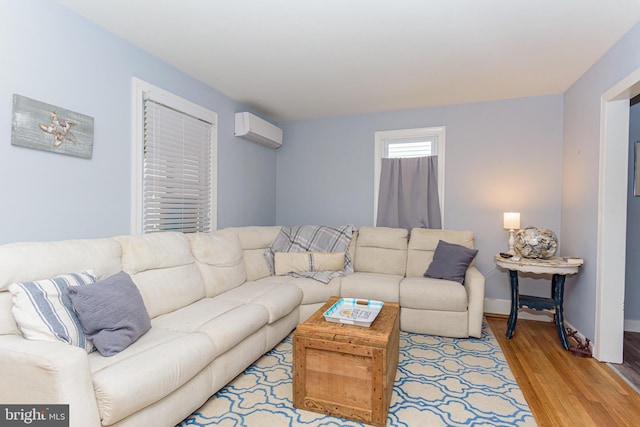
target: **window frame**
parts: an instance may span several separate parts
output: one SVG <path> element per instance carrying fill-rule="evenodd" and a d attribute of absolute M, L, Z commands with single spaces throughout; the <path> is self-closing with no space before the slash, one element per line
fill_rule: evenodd
<path fill-rule="evenodd" d="M 375 225 L 377 221 L 378 199 L 379 195 L 381 168 L 382 158 L 384 158 L 385 148 L 390 140 L 397 140 L 415 138 L 435 138 L 436 142 L 435 153 L 438 157 L 438 192 L 442 224 L 442 228 L 445 228 L 444 202 L 445 198 L 445 140 L 446 130 L 445 126 L 433 127 L 402 129 L 387 131 L 376 131 L 374 135 L 374 199 L 373 224 Z"/>
<path fill-rule="evenodd" d="M 217 230 L 217 169 L 218 147 L 218 126 L 217 113 L 149 83 L 134 77 L 132 83 L 133 138 L 132 150 L 131 229 L 132 234 L 143 234 L 144 208 L 143 204 L 144 144 L 144 100 L 149 99 L 212 124 L 212 129 L 210 138 L 211 150 L 211 175 L 210 179 L 211 199 L 210 213 L 211 231 Z"/>

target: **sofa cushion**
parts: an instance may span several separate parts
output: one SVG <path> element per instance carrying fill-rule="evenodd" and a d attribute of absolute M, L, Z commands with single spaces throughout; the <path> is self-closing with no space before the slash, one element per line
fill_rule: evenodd
<path fill-rule="evenodd" d="M 434 253 L 433 259 L 424 275 L 426 277 L 449 280 L 457 282 L 461 284 L 464 283 L 465 275 L 467 269 L 477 254 L 478 250 L 466 248 L 464 246 L 448 243 L 441 240 L 438 244 Z"/>
<path fill-rule="evenodd" d="M 123 249 L 122 260 L 123 270 L 131 275 L 144 271 L 152 269 L 175 267 L 193 263 L 194 261 L 188 239 L 184 234 L 176 232 L 159 232 L 140 235 L 116 237 Z"/>
<path fill-rule="evenodd" d="M 474 248 L 474 234 L 470 231 L 443 230 L 415 228 L 411 230 L 411 236 L 409 240 L 408 248 L 406 274 L 407 277 L 422 277 L 433 259 L 433 255 L 439 241 L 443 241 L 460 245 L 472 249 Z M 474 266 L 472 261 L 471 266 Z"/>
<path fill-rule="evenodd" d="M 218 298 L 221 298 L 236 302 L 252 303 L 261 305 L 267 309 L 269 316 L 268 321 L 269 325 L 284 317 L 300 305 L 302 298 L 302 291 L 295 285 L 286 281 L 280 281 L 278 276 L 274 276 L 254 281 L 249 281 L 238 287 L 218 296 Z"/>
<path fill-rule="evenodd" d="M 0 291 L 0 335 L 4 335 L 11 334 L 20 335 L 21 333 L 18 327 L 13 314 L 12 313 L 12 309 L 13 305 L 11 292 L 7 291 Z"/>
<path fill-rule="evenodd" d="M 145 271 L 131 276 L 142 296 L 146 307 L 149 314 L 152 319 L 156 316 L 171 312 L 188 305 L 200 299 L 205 297 L 204 290 L 204 286 L 198 269 L 195 264 L 191 264 L 185 266 Z"/>
<path fill-rule="evenodd" d="M 174 330 L 184 332 L 193 332 L 211 320 L 216 318 L 234 309 L 243 305 L 244 303 L 238 301 L 234 302 L 221 298 L 204 298 L 187 306 L 157 317 L 151 320 L 152 328 L 161 328 Z"/>
<path fill-rule="evenodd" d="M 188 235 L 191 245 L 192 251 L 203 278 L 207 296 L 212 297 L 240 285 L 245 282 L 247 278 L 244 264 L 243 251 L 237 231 L 233 230 L 220 230 L 212 233 L 192 233 Z"/>
<path fill-rule="evenodd" d="M 151 318 L 179 309 L 205 297 L 204 284 L 199 270 L 192 255 L 188 238 L 183 233 L 167 232 L 160 232 L 141 235 L 117 237 L 122 247 L 123 270 L 130 275 L 140 291 L 148 312 Z"/>
<path fill-rule="evenodd" d="M 269 313 L 265 307 L 259 304 L 251 304 L 244 304 L 211 320 L 198 328 L 198 331 L 203 333 L 209 336 L 215 344 L 217 351 L 216 356 L 223 354 L 265 326 L 269 320 Z"/>
<path fill-rule="evenodd" d="M 164 328 L 186 332 L 203 332 L 211 338 L 216 348 L 216 357 L 222 354 L 242 341 L 267 324 L 268 320 L 268 312 L 263 306 L 256 304 L 247 304 L 237 301 L 232 301 L 219 297 L 201 299 L 188 306 L 154 319 L 152 324 L 154 328 Z"/>
<path fill-rule="evenodd" d="M 342 278 L 340 296 L 354 298 L 370 299 L 391 302 L 399 302 L 399 285 L 404 276 L 378 273 L 357 272 L 352 275 Z"/>
<path fill-rule="evenodd" d="M 70 240 L 51 242 L 25 242 L 0 245 L 0 291 L 7 290 L 9 285 L 14 283 L 46 279 L 71 272 L 91 271 L 98 280 L 114 274 L 121 270 L 121 247 L 115 239 L 88 239 L 86 240 Z"/>
<path fill-rule="evenodd" d="M 354 267 L 356 272 L 380 273 L 394 275 L 404 275 L 406 266 L 407 250 L 408 231 L 404 229 L 381 227 L 361 227 L 358 231 L 356 246 L 356 255 L 354 263 Z"/>
<path fill-rule="evenodd" d="M 151 328 L 148 332 L 126 350 L 111 357 L 104 357 L 96 352 L 89 354 L 89 363 L 100 414 L 103 425 L 111 425 L 140 410 L 160 400 L 176 390 L 195 376 L 213 360 L 216 352 L 215 346 L 209 337 L 200 333 L 190 334 L 158 328 Z"/>
<path fill-rule="evenodd" d="M 332 296 L 339 296 L 340 294 L 341 284 L 344 277 L 337 277 L 332 279 L 329 283 L 325 284 L 309 278 L 290 278 L 292 283 L 296 285 L 302 292 L 303 296 L 301 304 L 307 304 L 324 303 Z"/>
<path fill-rule="evenodd" d="M 12 298 L 8 288 L 12 283 L 37 281 L 73 272 L 79 272 L 91 270 L 97 279 L 107 277 L 121 270 L 121 247 L 115 239 L 88 239 L 86 240 L 71 240 L 51 242 L 25 242 L 0 245 L 0 301 L 0 335 L 10 333 L 19 333 L 14 317 L 11 312 Z"/>
<path fill-rule="evenodd" d="M 123 350 L 135 341 L 150 329 L 150 319 L 139 291 L 128 274 L 122 272 L 98 282 L 84 286 L 69 287 L 69 296 L 87 337 L 91 340 L 98 351 L 104 356 L 111 356 Z"/>
<path fill-rule="evenodd" d="M 232 230 L 237 232 L 243 249 L 243 257 L 247 280 L 252 281 L 272 275 L 270 269 L 264 254 L 265 250 L 268 249 L 271 243 L 279 233 L 281 228 L 280 226 L 248 226 L 250 227 L 229 228 L 225 230 Z"/>
<path fill-rule="evenodd" d="M 24 338 L 32 340 L 59 341 L 83 348 L 88 352 L 93 351 L 93 345 L 87 338 L 80 321 L 73 307 L 69 294 L 69 287 L 78 288 L 95 282 L 95 278 L 91 272 L 68 274 L 58 276 L 51 279 L 20 283 L 15 283 L 9 286 L 13 302 L 11 311 Z"/>
<path fill-rule="evenodd" d="M 284 275 L 291 272 L 304 272 L 327 271 L 342 271 L 344 268 L 345 256 L 345 252 L 276 252 L 274 255 L 274 267 L 276 275 Z"/>
<path fill-rule="evenodd" d="M 420 277 L 411 277 L 403 279 L 399 286 L 400 296 L 399 302 L 401 306 L 413 309 L 442 311 L 463 312 L 467 312 L 467 295 L 465 287 L 460 285 L 456 282 L 439 279 Z"/>

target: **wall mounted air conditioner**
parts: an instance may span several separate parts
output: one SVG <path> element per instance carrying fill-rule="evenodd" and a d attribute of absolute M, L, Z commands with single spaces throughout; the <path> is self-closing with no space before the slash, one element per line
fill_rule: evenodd
<path fill-rule="evenodd" d="M 282 129 L 248 112 L 235 113 L 235 136 L 240 137 L 259 144 L 272 148 L 278 148 L 282 145 L 283 133 Z"/>

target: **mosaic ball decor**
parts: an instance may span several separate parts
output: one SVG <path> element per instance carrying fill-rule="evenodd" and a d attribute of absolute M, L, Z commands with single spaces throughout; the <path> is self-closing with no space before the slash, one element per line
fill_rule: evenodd
<path fill-rule="evenodd" d="M 558 240 L 554 232 L 546 228 L 532 227 L 527 227 L 518 231 L 515 236 L 515 247 L 522 257 L 529 258 L 543 259 L 551 257 L 556 253 L 558 245 Z"/>

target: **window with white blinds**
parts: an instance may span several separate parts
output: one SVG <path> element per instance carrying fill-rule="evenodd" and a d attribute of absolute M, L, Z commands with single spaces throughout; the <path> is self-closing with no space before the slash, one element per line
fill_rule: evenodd
<path fill-rule="evenodd" d="M 383 157 L 392 158 L 407 158 L 420 157 L 434 155 L 437 153 L 436 148 L 437 138 L 432 136 L 433 137 L 396 138 L 394 139 L 384 139 L 384 146 L 385 148 Z"/>
<path fill-rule="evenodd" d="M 216 226 L 215 194 L 216 132 L 215 113 L 198 106 L 192 105 L 187 101 L 156 88 L 151 88 L 140 92 L 142 113 L 141 145 L 139 155 L 139 187 L 136 196 L 140 202 L 134 204 L 140 212 L 137 218 L 137 231 L 145 233 L 160 231 L 203 232 L 214 230 Z"/>

